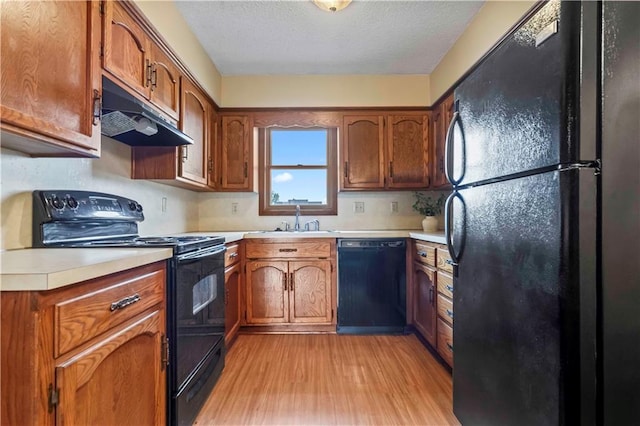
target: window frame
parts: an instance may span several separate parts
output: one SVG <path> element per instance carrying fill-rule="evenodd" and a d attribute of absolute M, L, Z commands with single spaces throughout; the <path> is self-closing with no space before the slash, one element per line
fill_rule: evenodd
<path fill-rule="evenodd" d="M 337 167 L 337 145 L 338 129 L 334 127 L 321 127 L 317 126 L 307 127 L 298 126 L 292 127 L 271 126 L 258 129 L 259 173 L 259 216 L 284 216 L 295 215 L 295 205 L 270 206 L 271 194 L 271 173 L 272 169 L 327 170 L 327 205 L 300 205 L 301 215 L 337 215 L 337 194 L 338 190 Z M 327 130 L 327 166 L 284 165 L 271 166 L 271 130 L 283 131 L 318 130 Z"/>

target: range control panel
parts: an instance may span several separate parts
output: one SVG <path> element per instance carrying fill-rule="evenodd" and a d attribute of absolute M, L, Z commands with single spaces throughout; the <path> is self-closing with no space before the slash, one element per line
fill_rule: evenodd
<path fill-rule="evenodd" d="M 33 192 L 34 221 L 41 223 L 56 221 L 70 221 L 96 219 L 101 220 L 130 221 L 140 222 L 144 220 L 143 207 L 134 200 L 114 195 L 96 192 L 86 191 L 52 190 L 39 190 Z"/>

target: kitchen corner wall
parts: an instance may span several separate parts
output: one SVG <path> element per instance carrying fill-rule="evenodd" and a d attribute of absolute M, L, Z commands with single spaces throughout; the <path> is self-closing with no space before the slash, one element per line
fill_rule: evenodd
<path fill-rule="evenodd" d="M 139 202 L 145 207 L 145 221 L 139 225 L 141 235 L 156 234 L 166 234 L 198 230 L 198 193 L 143 180 L 130 180 L 130 146 L 102 137 L 102 154 L 100 159 L 48 158 L 32 158 L 24 154 L 3 148 L 0 153 L 1 169 L 0 193 L 1 201 L 1 227 L 0 250 L 32 247 L 32 191 L 38 189 L 69 189 L 86 190 L 110 193 L 131 198 Z M 162 197 L 168 198 L 166 212 L 162 212 Z"/>
<path fill-rule="evenodd" d="M 412 210 L 414 199 L 413 192 L 409 191 L 395 192 L 343 192 L 338 194 L 338 216 L 324 216 L 302 215 L 300 221 L 302 227 L 305 222 L 315 219 L 320 221 L 321 230 L 382 230 L 405 229 L 421 229 L 422 217 Z M 292 227 L 294 222 L 294 216 L 258 216 L 258 193 L 201 193 L 199 202 L 200 230 L 204 231 L 243 230 L 274 230 L 285 219 Z M 355 201 L 364 202 L 365 208 L 365 213 L 354 213 L 354 205 Z M 391 213 L 391 204 L 395 200 L 398 204 L 398 212 Z M 232 214 L 232 203 L 237 203 L 237 214 Z M 439 192 L 429 192 L 434 197 L 440 196 Z"/>

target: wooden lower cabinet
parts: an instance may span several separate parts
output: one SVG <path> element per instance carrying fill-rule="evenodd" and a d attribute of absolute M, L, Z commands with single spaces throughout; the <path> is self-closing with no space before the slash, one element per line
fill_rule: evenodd
<path fill-rule="evenodd" d="M 225 343 L 228 347 L 237 334 L 240 326 L 241 314 L 241 296 L 240 294 L 242 278 L 241 271 L 241 263 L 237 263 L 225 269 Z"/>
<path fill-rule="evenodd" d="M 165 261 L 156 263 L 50 291 L 14 291 L 1 293 L 1 369 L 2 381 L 1 423 L 20 425 L 90 424 L 111 425 L 131 424 L 142 425 L 164 424 L 166 420 L 166 353 L 164 292 L 166 277 Z M 69 345 L 59 345 L 70 332 L 75 337 Z"/>
<path fill-rule="evenodd" d="M 415 327 L 430 344 L 435 347 L 437 342 L 436 339 L 436 320 L 437 316 L 436 303 L 436 295 L 435 284 L 436 270 L 433 268 L 415 261 L 413 264 L 414 300 L 413 312 L 414 316 L 413 323 Z"/>
<path fill-rule="evenodd" d="M 246 316 L 246 324 L 329 323 L 332 319 L 331 279 L 332 275 L 330 260 L 306 260 L 294 261 L 255 260 L 247 262 L 246 273 Z"/>

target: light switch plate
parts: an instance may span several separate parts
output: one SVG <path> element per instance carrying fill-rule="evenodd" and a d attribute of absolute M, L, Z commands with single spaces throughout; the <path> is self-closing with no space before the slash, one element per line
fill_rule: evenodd
<path fill-rule="evenodd" d="M 398 202 L 396 201 L 392 201 L 390 204 L 390 209 L 391 213 L 398 213 Z"/>
<path fill-rule="evenodd" d="M 364 202 L 359 201 L 361 202 L 356 201 L 355 203 L 354 201 L 354 213 L 364 213 L 365 211 L 365 209 Z"/>
<path fill-rule="evenodd" d="M 237 202 L 233 202 L 231 205 L 231 213 L 232 215 L 236 215 L 238 212 L 238 204 Z"/>

